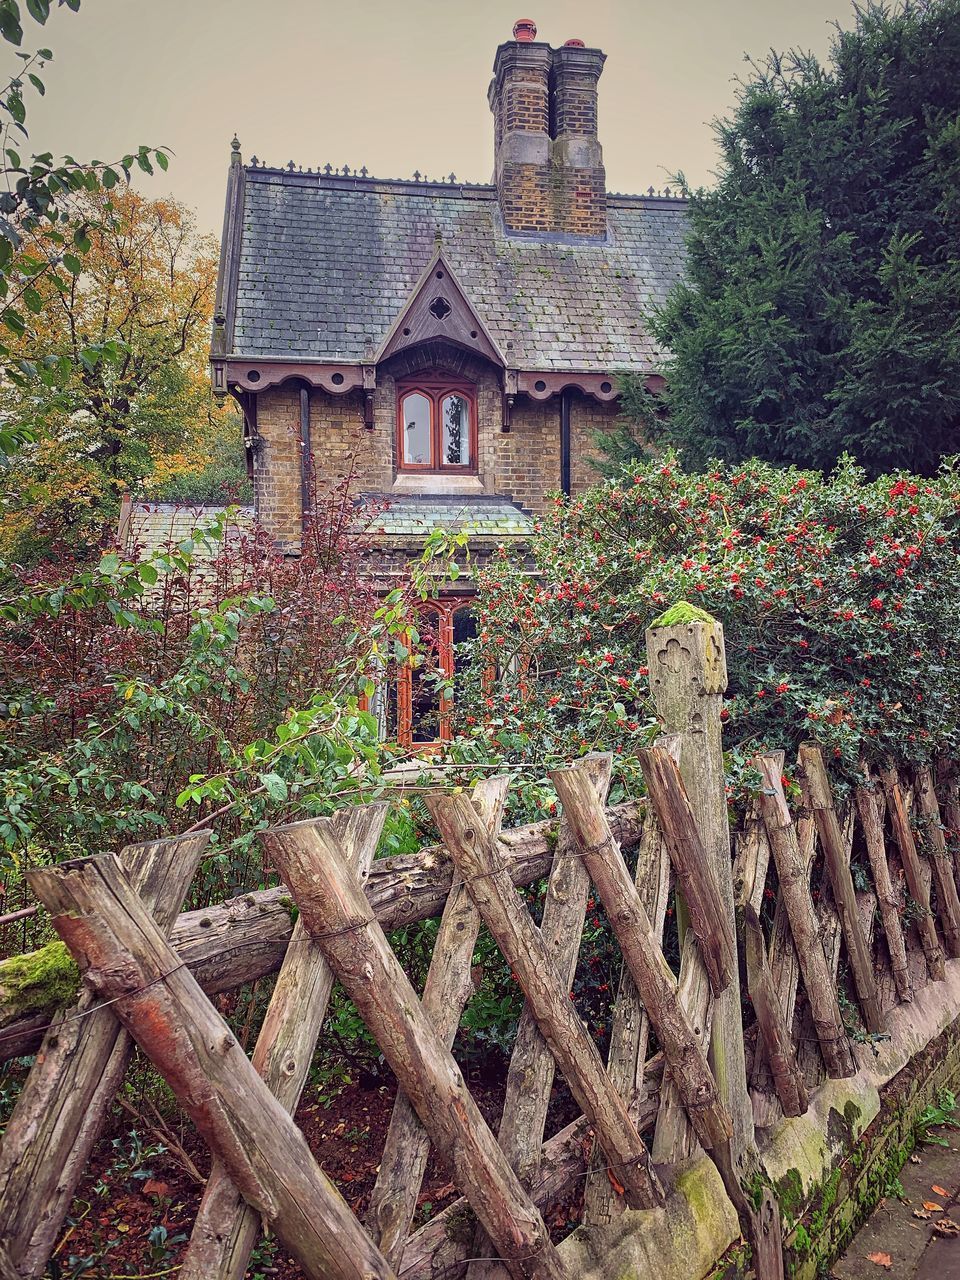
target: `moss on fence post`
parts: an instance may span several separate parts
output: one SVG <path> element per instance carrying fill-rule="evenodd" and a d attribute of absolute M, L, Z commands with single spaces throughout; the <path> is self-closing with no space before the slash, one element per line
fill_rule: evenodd
<path fill-rule="evenodd" d="M 4 1023 L 21 1014 L 34 1011 L 51 1010 L 71 1004 L 77 997 L 80 987 L 79 971 L 65 944 L 58 939 L 35 951 L 10 957 L 0 962 L 0 1023 Z"/>
<path fill-rule="evenodd" d="M 705 610 L 686 602 L 680 601 L 671 606 L 662 614 L 649 624 L 649 630 L 700 622 L 712 624 L 716 622 L 715 618 Z"/>

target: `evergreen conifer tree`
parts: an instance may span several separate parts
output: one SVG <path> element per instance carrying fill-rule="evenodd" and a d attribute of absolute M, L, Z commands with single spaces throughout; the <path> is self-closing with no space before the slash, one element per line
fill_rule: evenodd
<path fill-rule="evenodd" d="M 929 473 L 942 456 L 960 451 L 960 0 L 906 0 L 894 7 L 873 2 L 857 9 L 853 30 L 836 30 L 827 66 L 808 54 L 771 55 L 741 83 L 733 116 L 715 125 L 722 158 L 717 185 L 691 197 L 688 271 L 655 319 L 656 335 L 668 350 L 664 416 L 644 412 L 642 396 L 629 397 L 626 408 L 683 451 L 688 464 L 755 456 L 777 462 L 829 468 L 846 451 L 875 473 L 898 467 Z M 610 456 L 623 452 L 625 437 L 610 441 Z"/>

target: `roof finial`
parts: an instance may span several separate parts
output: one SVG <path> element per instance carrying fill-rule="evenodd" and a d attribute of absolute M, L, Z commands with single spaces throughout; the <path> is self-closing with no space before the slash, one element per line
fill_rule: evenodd
<path fill-rule="evenodd" d="M 435 248 L 439 251 L 442 246 L 443 237 L 441 228 L 438 225 L 435 229 Z"/>
<path fill-rule="evenodd" d="M 241 145 L 235 132 L 231 145 L 231 164 L 238 164 L 242 163 L 241 154 Z"/>

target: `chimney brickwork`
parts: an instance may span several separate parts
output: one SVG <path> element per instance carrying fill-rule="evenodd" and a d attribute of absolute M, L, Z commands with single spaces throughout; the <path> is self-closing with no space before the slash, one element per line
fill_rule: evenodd
<path fill-rule="evenodd" d="M 488 98 L 494 117 L 496 184 L 505 230 L 529 236 L 561 234 L 576 238 L 603 239 L 607 231 L 605 174 L 597 131 L 597 84 L 606 55 L 572 41 L 558 50 L 532 39 L 536 27 L 525 20 L 514 28 L 518 38 L 498 48 Z"/>

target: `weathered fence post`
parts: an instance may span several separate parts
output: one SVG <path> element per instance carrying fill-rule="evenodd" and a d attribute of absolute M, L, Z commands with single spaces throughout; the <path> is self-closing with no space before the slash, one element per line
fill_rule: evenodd
<path fill-rule="evenodd" d="M 464 1082 L 462 1073 L 429 1019 L 375 917 L 370 904 L 336 850 L 315 829 L 275 827 L 270 834 L 274 858 L 297 903 L 310 935 L 320 944 L 338 978 L 374 1036 L 434 1144 L 513 1276 L 565 1280 L 565 1271 L 542 1218 L 514 1174 Z M 471 801 L 464 795 L 479 837 L 486 829 Z"/>
<path fill-rule="evenodd" d="M 733 925 L 723 911 L 714 867 L 702 843 L 693 810 L 677 766 L 665 746 L 656 745 L 640 751 L 639 758 L 647 787 L 689 915 L 690 925 L 699 942 L 703 963 L 708 973 L 714 997 L 719 996 L 732 982 L 736 965 Z"/>
<path fill-rule="evenodd" d="M 414 1215 L 429 1153 L 430 1140 L 406 1094 L 401 1089 L 397 1096 L 366 1218 L 366 1226 L 392 1265 L 398 1266 Z M 448 1050 L 453 1046 L 463 1010 L 473 991 L 472 962 L 481 920 L 461 878 L 453 884 L 443 912 L 423 992 L 422 1006 Z M 498 839 L 509 779 L 505 776 L 482 781 L 474 787 L 473 798 L 490 838 Z"/>
<path fill-rule="evenodd" d="M 0 1234 L 23 1277 L 42 1276 L 88 1159 L 123 1080 L 134 1044 L 111 1008 L 99 1008 L 91 991 L 84 991 L 77 1005 L 55 1018 L 45 1036 L 36 1061 L 27 1078 L 0 1143 Z M 185 898 L 209 832 L 129 846 L 118 855 L 125 872 L 164 935 L 169 933 Z"/>
<path fill-rule="evenodd" d="M 775 990 L 767 959 L 765 945 L 759 920 L 752 904 L 746 903 L 744 909 L 746 964 L 748 989 L 757 1018 L 759 1037 L 764 1049 L 778 1099 L 785 1115 L 791 1117 L 803 1114 L 809 1105 L 803 1074 L 798 1067 L 790 1030 L 785 1021 L 779 999 Z"/>
<path fill-rule="evenodd" d="M 924 842 L 937 886 L 938 906 L 948 953 L 953 958 L 960 956 L 960 904 L 953 872 L 952 860 L 947 849 L 941 816 L 930 767 L 926 766 L 915 770 L 916 801 L 923 823 Z"/>
<path fill-rule="evenodd" d="M 814 743 L 803 743 L 798 750 L 805 798 L 814 818 L 824 856 L 834 900 L 866 1029 L 870 1034 L 879 1034 L 883 1027 L 870 951 L 860 924 L 855 893 L 848 859 L 844 853 L 844 842 L 835 810 L 829 781 L 819 746 Z"/>
<path fill-rule="evenodd" d="M 812 1017 L 828 1074 L 834 1079 L 853 1075 L 856 1069 L 840 1010 L 833 981 L 819 936 L 819 927 L 808 884 L 808 869 L 801 854 L 791 814 L 785 798 L 781 779 L 782 753 L 757 756 L 754 761 L 762 776 L 763 787 L 759 800 L 779 878 L 781 895 L 789 921 L 800 969 L 803 976 Z"/>
<path fill-rule="evenodd" d="M 645 635 L 652 698 L 665 732 L 681 735 L 680 772 L 695 815 L 700 834 L 716 877 L 723 909 L 731 934 L 735 932 L 731 853 L 722 746 L 722 701 L 727 682 L 722 624 L 704 615 L 704 619 L 651 627 Z M 735 981 L 714 1000 L 710 1058 L 721 1098 L 733 1124 L 731 1150 L 736 1168 L 745 1177 L 752 1173 L 755 1159 L 753 1111 L 747 1091 L 739 977 L 735 972 Z"/>
<path fill-rule="evenodd" d="M 613 1013 L 607 1071 L 612 1083 L 627 1104 L 628 1111 L 635 1123 L 647 1099 L 649 1084 L 646 1074 L 650 1020 L 628 968 L 623 965 Z M 670 881 L 669 858 L 656 820 L 648 809 L 640 843 L 635 879 L 637 891 L 650 922 L 655 941 L 659 945 L 662 937 L 669 897 Z M 594 1150 L 585 1188 L 583 1220 L 586 1226 L 609 1221 L 624 1210 L 622 1198 L 615 1193 L 604 1166 L 605 1162 L 601 1152 Z M 582 865 L 582 859 L 571 857 L 570 862 Z"/>
<path fill-rule="evenodd" d="M 446 845 L 460 870 L 485 924 L 517 977 L 543 1036 L 555 1058 L 574 1097 L 591 1120 L 600 1143 L 632 1207 L 648 1207 L 659 1202 L 663 1193 L 649 1164 L 648 1153 L 627 1112 L 625 1104 L 608 1079 L 598 1052 L 557 975 L 542 937 L 525 905 L 520 902 L 503 874 L 503 863 L 496 848 L 484 835 L 469 797 L 454 794 L 429 796 L 426 802 Z M 591 798 L 604 811 L 587 769 L 581 775 Z"/>
<path fill-rule="evenodd" d="M 881 778 L 887 802 L 891 825 L 898 848 L 909 891 L 918 911 L 917 925 L 930 978 L 938 982 L 945 978 L 944 957 L 932 913 L 929 884 L 924 875 L 912 830 L 910 826 L 898 773 L 895 768 L 886 768 L 881 771 Z"/>
<path fill-rule="evenodd" d="M 680 734 L 662 736 L 654 747 L 640 753 L 640 760 L 652 804 L 669 853 L 689 922 L 681 940 L 681 961 L 678 985 L 681 1003 L 705 1053 L 709 1053 L 713 998 L 729 985 L 736 960 L 734 941 L 721 903 L 711 859 L 707 856 L 678 768 L 682 747 Z M 652 1147 L 654 1162 L 671 1164 L 692 1156 L 699 1147 L 671 1075 L 666 1074 Z"/>
<path fill-rule="evenodd" d="M 638 988 L 675 1083 L 703 1147 L 728 1146 L 731 1133 L 730 1119 L 718 1095 L 718 1087 L 680 1000 L 677 981 L 666 962 L 639 897 L 608 826 L 602 806 L 598 805 L 583 771 L 575 765 L 549 772 L 596 890 L 606 910 L 625 962 Z"/>
<path fill-rule="evenodd" d="M 187 963 L 208 995 L 225 992 L 279 970 L 292 932 L 289 893 L 283 885 L 269 889 L 257 890 L 179 914 L 170 935 L 171 946 Z M 373 864 L 366 891 L 383 928 L 394 929 L 441 914 L 452 884 L 453 868 L 440 849 L 427 846 L 415 854 L 387 857 Z M 546 820 L 503 831 L 501 845 L 510 877 L 516 885 L 529 884 L 547 875 L 554 860 L 553 822 Z M 0 988 L 0 1062 L 35 1052 L 52 1015 L 48 1012 L 15 1015 L 7 1008 Z M 632 801 L 609 808 L 611 829 L 626 847 L 635 847 L 639 841 L 644 803 Z"/>
<path fill-rule="evenodd" d="M 325 1017 L 334 979 L 320 949 L 311 939 L 298 918 L 250 1061 L 289 1114 L 294 1114 L 308 1076 L 315 1046 Z M 261 1230 L 261 1216 L 246 1203 L 221 1162 L 214 1161 L 195 1220 L 190 1240 L 179 1274 L 180 1280 L 244 1280 L 251 1252 Z M 361 883 L 365 881 L 376 849 L 388 808 L 387 804 L 346 807 L 331 817 L 310 820 L 329 827 L 330 834 Z"/>
<path fill-rule="evenodd" d="M 624 961 L 638 988 L 663 1051 L 665 1061 L 696 1136 L 711 1153 L 728 1194 L 750 1238 L 759 1280 L 781 1280 L 783 1273 L 780 1221 L 769 1187 L 762 1192 L 759 1211 L 745 1197 L 738 1165 L 758 1159 L 754 1144 L 736 1160 L 731 1145 L 732 1123 L 718 1095 L 718 1088 L 681 999 L 677 982 L 652 934 L 650 924 L 607 823 L 605 813 L 592 794 L 582 770 L 575 766 L 551 771 L 550 775 L 575 833 L 580 850 L 621 947 Z"/>
<path fill-rule="evenodd" d="M 882 802 L 882 793 L 870 786 L 870 776 L 866 766 L 863 767 L 868 784 L 856 786 L 855 798 L 876 892 L 881 921 L 890 958 L 891 972 L 897 996 L 901 1002 L 912 1001 L 910 980 L 898 899 L 890 874 L 879 806 Z"/>
<path fill-rule="evenodd" d="M 540 1031 L 532 1007 L 525 1001 L 509 1066 L 504 1103 L 497 1135 L 499 1144 L 524 1187 L 530 1189 L 538 1172 L 556 1062 Z M 589 876 L 580 859 L 568 856 L 575 845 L 565 818 L 561 818 L 556 854 L 546 887 L 540 931 L 564 991 L 571 988 L 577 966 L 589 892 Z M 477 1229 L 472 1250 L 475 1260 L 468 1265 L 467 1280 L 494 1280 L 503 1274 L 502 1263 L 488 1260 L 484 1233 Z M 584 767 L 589 770 L 602 805 L 606 803 L 612 772 L 612 754 L 595 753 L 584 757 Z"/>
<path fill-rule="evenodd" d="M 313 1280 L 390 1280 L 395 1274 L 315 1161 L 300 1130 L 262 1080 L 223 1019 L 217 1013 L 184 963 L 166 942 L 138 896 L 131 889 L 114 857 L 107 855 L 28 873 L 28 883 L 53 916 L 53 924 L 73 953 L 89 984 L 105 999 L 167 1081 L 190 1118 L 250 1204 L 269 1220 L 279 1240 Z"/>

